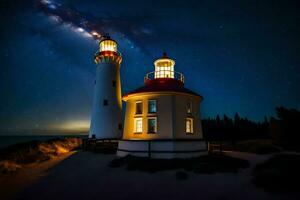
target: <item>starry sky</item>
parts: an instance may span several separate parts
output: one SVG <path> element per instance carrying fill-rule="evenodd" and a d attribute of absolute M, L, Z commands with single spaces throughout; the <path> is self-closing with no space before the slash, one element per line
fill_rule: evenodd
<path fill-rule="evenodd" d="M 108 33 L 119 43 L 119 51 L 124 55 L 121 69 L 122 89 L 123 94 L 143 85 L 143 78 L 146 73 L 154 70 L 153 61 L 162 55 L 164 51 L 176 61 L 175 70 L 185 74 L 185 86 L 204 96 L 201 113 L 203 118 L 226 114 L 232 117 L 236 111 L 242 116 L 257 121 L 275 115 L 275 107 L 281 105 L 291 108 L 300 109 L 300 38 L 300 16 L 298 12 L 300 4 L 297 0 L 276 1 L 272 0 L 259 1 L 251 0 L 238 1 L 234 0 L 199 0 L 171 1 L 135 0 L 131 1 L 53 0 L 1 0 L 0 5 L 1 40 L 0 55 L 1 66 L 0 81 L 0 128 L 2 132 L 16 130 L 84 130 L 89 127 L 90 113 L 92 101 L 96 67 L 93 61 L 93 56 L 98 47 L 98 39 L 91 33 L 103 34 Z"/>

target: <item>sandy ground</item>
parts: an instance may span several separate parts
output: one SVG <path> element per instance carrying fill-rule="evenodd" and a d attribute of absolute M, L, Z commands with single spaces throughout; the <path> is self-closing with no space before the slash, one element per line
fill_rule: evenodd
<path fill-rule="evenodd" d="M 48 175 L 48 170 L 57 165 L 62 161 L 68 157 L 75 153 L 76 152 L 70 152 L 59 156 L 61 157 L 54 158 L 48 161 L 40 163 L 36 163 L 24 166 L 23 167 L 23 168 L 16 173 L 10 174 L 0 174 L 0 198 L 1 200 L 10 199 L 15 199 L 20 191 L 22 191 L 26 188 L 30 186 L 30 185 Z"/>
<path fill-rule="evenodd" d="M 150 199 L 186 199 L 213 199 L 224 200 L 231 199 L 256 200 L 260 199 L 264 200 L 273 199 L 297 199 L 296 197 L 279 195 L 273 195 L 256 188 L 250 181 L 252 167 L 256 164 L 265 160 L 271 156 L 258 156 L 253 154 L 234 152 L 225 152 L 229 155 L 246 159 L 250 161 L 251 165 L 249 168 L 242 170 L 237 174 L 227 173 L 219 173 L 211 175 L 207 174 L 196 174 L 192 172 L 188 172 L 188 180 L 176 180 L 176 172 L 181 170 L 164 171 L 151 174 L 151 173 L 136 171 L 127 171 L 124 167 L 116 168 L 112 168 L 108 166 L 109 162 L 117 157 L 114 155 L 105 155 L 79 151 L 79 152 L 59 161 L 45 174 L 41 168 L 40 172 L 35 171 L 32 176 L 38 178 L 27 178 L 31 181 L 16 194 L 15 199 L 41 200 L 78 199 L 141 199 L 145 200 Z"/>

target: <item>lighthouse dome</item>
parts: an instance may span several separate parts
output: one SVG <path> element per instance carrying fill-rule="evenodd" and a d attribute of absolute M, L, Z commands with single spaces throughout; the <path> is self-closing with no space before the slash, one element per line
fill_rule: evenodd
<path fill-rule="evenodd" d="M 164 52 L 162 57 L 154 61 L 154 66 L 157 67 L 174 67 L 175 63 L 175 61 L 174 60 L 169 58 L 165 52 Z"/>

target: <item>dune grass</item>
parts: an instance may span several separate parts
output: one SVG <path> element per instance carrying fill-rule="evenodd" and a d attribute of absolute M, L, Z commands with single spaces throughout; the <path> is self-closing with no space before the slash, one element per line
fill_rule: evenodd
<path fill-rule="evenodd" d="M 24 165 L 30 164 L 38 162 L 42 162 L 50 159 L 69 152 L 81 146 L 81 138 L 66 138 L 64 139 L 54 139 L 46 141 L 34 141 L 23 143 L 17 144 L 4 148 L 0 150 L 0 173 L 5 173 L 14 172 L 22 168 L 23 164 Z"/>

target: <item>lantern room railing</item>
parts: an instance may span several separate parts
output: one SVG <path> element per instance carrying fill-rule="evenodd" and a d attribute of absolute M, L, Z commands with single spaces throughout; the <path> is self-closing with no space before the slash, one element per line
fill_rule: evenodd
<path fill-rule="evenodd" d="M 112 54 L 116 54 L 122 57 L 122 56 L 121 52 L 117 51 L 116 52 L 114 51 L 101 51 L 104 52 L 111 52 Z M 102 53 L 98 50 L 97 50 L 94 55 L 95 57 L 99 55 L 100 54 Z"/>
<path fill-rule="evenodd" d="M 99 52 L 101 51 L 96 51 L 96 53 L 94 55 L 94 62 L 97 64 L 99 64 L 100 61 L 102 56 L 107 57 L 116 57 L 118 62 L 121 62 L 122 58 L 122 54 L 118 51 L 117 52 L 113 51 L 105 51 Z"/>
<path fill-rule="evenodd" d="M 159 78 L 168 78 L 177 80 L 183 83 L 184 83 L 184 75 L 182 73 L 174 71 L 168 70 L 162 70 L 158 71 L 153 71 L 146 74 L 144 78 L 145 82 L 147 80 L 151 80 Z"/>

